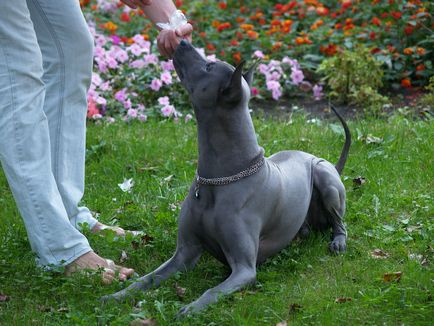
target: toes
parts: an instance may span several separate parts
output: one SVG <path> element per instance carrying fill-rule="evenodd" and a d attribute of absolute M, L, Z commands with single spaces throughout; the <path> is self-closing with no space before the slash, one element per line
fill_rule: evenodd
<path fill-rule="evenodd" d="M 330 243 L 329 247 L 330 251 L 331 251 L 336 254 L 342 253 L 346 251 L 346 242 L 341 240 L 334 240 Z"/>

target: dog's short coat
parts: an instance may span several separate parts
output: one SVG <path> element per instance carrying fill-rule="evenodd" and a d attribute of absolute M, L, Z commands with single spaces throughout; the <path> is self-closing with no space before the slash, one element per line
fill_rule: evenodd
<path fill-rule="evenodd" d="M 105 298 L 121 299 L 138 290 L 144 291 L 159 284 L 173 274 L 193 267 L 205 249 L 219 260 L 228 265 L 233 271 L 224 282 L 208 290 L 195 301 L 181 309 L 180 314 L 198 311 L 217 300 L 219 295 L 231 293 L 255 282 L 257 265 L 289 244 L 299 231 L 305 233 L 309 228 L 332 229 L 331 251 L 338 253 L 346 250 L 346 230 L 342 221 L 345 210 L 345 189 L 340 179 L 340 175 L 346 160 L 350 144 L 350 135 L 347 125 L 338 114 L 346 134 L 345 146 L 336 167 L 330 163 L 305 152 L 289 150 L 277 153 L 266 159 L 256 173 L 226 185 L 210 185 L 193 183 L 180 211 L 177 247 L 174 256 L 154 271 L 138 279 L 126 289 Z M 242 71 L 243 64 L 238 65 L 236 69 L 224 62 L 208 62 L 188 43 L 183 40 L 175 52 L 174 65 L 180 79 L 190 96 L 197 117 L 199 154 L 198 176 L 210 179 L 235 175 L 251 166 L 255 160 L 261 159 L 261 149 L 258 145 L 248 106 L 254 66 L 243 76 Z"/>

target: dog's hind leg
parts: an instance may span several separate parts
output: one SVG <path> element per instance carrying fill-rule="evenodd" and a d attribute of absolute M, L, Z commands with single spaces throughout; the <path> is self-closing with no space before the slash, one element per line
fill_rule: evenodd
<path fill-rule="evenodd" d="M 323 213 L 321 218 L 325 218 L 327 223 L 332 227 L 332 240 L 329 246 L 330 250 L 335 253 L 345 252 L 346 248 L 347 231 L 343 222 L 343 217 L 345 213 L 345 199 L 346 197 L 345 188 L 335 168 L 329 162 L 323 161 L 314 168 L 314 184 L 320 195 Z"/>

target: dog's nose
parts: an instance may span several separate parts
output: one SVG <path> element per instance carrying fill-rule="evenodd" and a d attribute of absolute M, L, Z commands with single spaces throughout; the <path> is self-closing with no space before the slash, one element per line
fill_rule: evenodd
<path fill-rule="evenodd" d="M 186 40 L 185 42 L 184 38 L 182 41 L 181 39 L 180 45 L 182 46 L 186 46 L 188 44 Z"/>

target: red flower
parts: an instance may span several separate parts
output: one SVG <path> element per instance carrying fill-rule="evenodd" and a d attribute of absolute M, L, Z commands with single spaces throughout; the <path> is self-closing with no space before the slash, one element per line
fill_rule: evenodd
<path fill-rule="evenodd" d="M 404 30 L 405 34 L 408 35 L 412 34 L 412 33 L 414 29 L 412 26 L 407 26 Z"/>
<path fill-rule="evenodd" d="M 369 35 L 369 37 L 371 40 L 375 40 L 376 36 L 376 33 L 373 31 L 371 31 Z"/>
<path fill-rule="evenodd" d="M 352 3 L 351 0 L 344 0 L 342 4 L 342 7 L 344 10 L 350 7 Z"/>
<path fill-rule="evenodd" d="M 379 18 L 375 17 L 372 18 L 372 23 L 377 26 L 380 26 L 381 24 L 381 22 Z"/>
<path fill-rule="evenodd" d="M 412 86 L 411 84 L 411 80 L 409 78 L 405 78 L 401 80 L 401 86 L 406 88 L 410 88 Z"/>
<path fill-rule="evenodd" d="M 225 2 L 221 2 L 218 4 L 220 8 L 221 9 L 223 10 L 227 8 L 227 4 Z"/>
<path fill-rule="evenodd" d="M 120 20 L 124 22 L 130 22 L 131 20 L 131 19 L 128 13 L 124 12 L 122 12 L 120 16 Z"/>
<path fill-rule="evenodd" d="M 396 19 L 400 19 L 402 17 L 402 13 L 400 12 L 392 12 L 391 15 Z"/>

